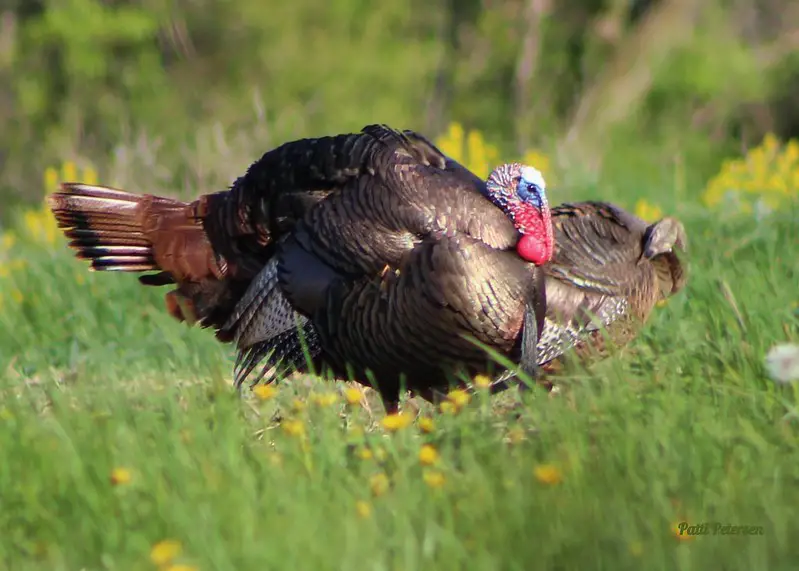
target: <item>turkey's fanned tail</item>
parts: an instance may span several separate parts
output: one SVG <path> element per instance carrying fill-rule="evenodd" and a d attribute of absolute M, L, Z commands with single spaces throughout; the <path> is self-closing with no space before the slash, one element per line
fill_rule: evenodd
<path fill-rule="evenodd" d="M 76 250 L 78 257 L 90 261 L 92 269 L 100 271 L 126 271 L 130 272 L 161 271 L 159 275 L 143 277 L 142 283 L 157 285 L 183 280 L 197 281 L 210 275 L 221 277 L 223 269 L 218 266 L 210 243 L 205 235 L 201 221 L 193 215 L 192 205 L 170 198 L 135 194 L 107 187 L 77 183 L 62 183 L 60 191 L 48 196 L 49 205 L 59 226 L 70 241 L 69 246 Z"/>
<path fill-rule="evenodd" d="M 91 269 L 100 271 L 125 271 L 138 272 L 158 269 L 155 261 L 152 243 L 145 234 L 140 218 L 145 197 L 104 187 L 70 183 L 64 183 L 61 191 L 48 196 L 48 202 L 59 226 L 69 240 L 69 246 L 77 251 L 77 257 L 91 262 Z M 175 204 L 167 203 L 168 207 L 174 208 Z"/>
<path fill-rule="evenodd" d="M 48 201 L 55 218 L 78 258 L 88 260 L 95 271 L 158 272 L 138 277 L 142 284 L 154 286 L 179 283 L 179 289 L 166 294 L 167 309 L 175 318 L 191 322 L 199 320 L 207 327 L 219 320 L 217 308 L 226 304 L 231 294 L 223 279 L 227 269 L 227 263 L 216 255 L 205 233 L 201 219 L 196 216 L 196 203 L 189 204 L 172 198 L 135 194 L 107 187 L 77 183 L 62 183 L 60 191 L 48 196 Z"/>

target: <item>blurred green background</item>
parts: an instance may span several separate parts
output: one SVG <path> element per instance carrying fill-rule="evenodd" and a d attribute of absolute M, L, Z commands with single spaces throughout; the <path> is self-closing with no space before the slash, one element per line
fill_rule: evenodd
<path fill-rule="evenodd" d="M 697 195 L 725 157 L 739 155 L 771 131 L 783 140 L 799 134 L 799 2 L 786 0 L 406 0 L 402 2 L 215 0 L 5 0 L 0 6 L 0 195 L 7 220 L 10 203 L 40 201 L 44 168 L 64 160 L 97 165 L 101 182 L 136 179 L 135 190 L 196 194 L 227 185 L 263 152 L 289 139 L 356 130 L 370 122 L 384 122 L 438 137 L 452 120 L 479 131 L 507 156 L 538 148 L 579 180 L 602 184 L 624 179 L 640 185 L 670 183 L 677 164 L 688 174 L 687 189 Z"/>

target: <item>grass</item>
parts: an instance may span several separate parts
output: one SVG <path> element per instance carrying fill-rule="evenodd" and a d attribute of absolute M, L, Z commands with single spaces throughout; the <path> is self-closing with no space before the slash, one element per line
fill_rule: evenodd
<path fill-rule="evenodd" d="M 211 333 L 175 323 L 163 310 L 162 290 L 145 289 L 130 275 L 89 274 L 58 238 L 54 245 L 21 238 L 6 254 L 25 261 L 0 282 L 3 304 L 0 319 L 0 569 L 158 569 L 150 550 L 162 540 L 178 541 L 183 550 L 170 562 L 168 543 L 153 553 L 162 569 L 332 569 L 371 570 L 452 569 L 555 570 L 794 569 L 799 552 L 795 507 L 799 502 L 799 393 L 794 386 L 777 386 L 766 379 L 762 357 L 774 342 L 799 341 L 796 211 L 776 214 L 760 225 L 750 218 L 720 218 L 688 204 L 675 208 L 689 230 L 692 272 L 688 288 L 656 312 L 641 337 L 620 356 L 563 378 L 564 393 L 552 399 L 537 391 L 524 396 L 507 394 L 493 402 L 481 394 L 464 407 L 444 415 L 423 407 L 436 426 L 424 433 L 416 423 L 392 432 L 380 425 L 380 414 L 346 402 L 344 385 L 306 379 L 280 385 L 276 394 L 240 398 L 230 386 L 231 350 L 216 343 Z M 763 526 L 763 535 L 678 537 L 673 528 L 680 522 Z M 335 402 L 314 395 L 333 393 Z"/>

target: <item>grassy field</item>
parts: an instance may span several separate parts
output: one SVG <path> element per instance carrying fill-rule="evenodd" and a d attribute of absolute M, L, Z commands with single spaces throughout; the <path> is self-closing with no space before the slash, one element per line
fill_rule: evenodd
<path fill-rule="evenodd" d="M 4 235 L 0 255 L 0 568 L 18 570 L 277 569 L 407 571 L 418 569 L 545 570 L 700 569 L 789 570 L 799 558 L 795 509 L 799 502 L 799 393 L 796 386 L 774 384 L 766 375 L 762 358 L 774 343 L 799 340 L 799 238 L 796 211 L 784 210 L 758 223 L 752 216 L 725 216 L 700 208 L 696 200 L 664 208 L 682 218 L 689 232 L 691 276 L 687 289 L 657 311 L 642 336 L 620 356 L 564 378 L 557 398 L 536 390 L 523 397 L 509 393 L 492 403 L 484 394 L 443 414 L 422 405 L 422 420 L 403 427 L 383 426 L 380 408 L 364 409 L 347 386 L 309 379 L 279 385 L 277 392 L 239 397 L 230 386 L 232 353 L 209 333 L 176 323 L 163 310 L 162 290 L 144 289 L 132 276 L 89 273 L 69 252 L 44 217 L 32 212 L 21 219 L 16 236 Z M 763 534 L 682 536 L 675 530 L 679 522 L 761 526 Z M 673 189 L 651 188 L 609 198 L 630 204 L 640 197 L 662 205 Z"/>

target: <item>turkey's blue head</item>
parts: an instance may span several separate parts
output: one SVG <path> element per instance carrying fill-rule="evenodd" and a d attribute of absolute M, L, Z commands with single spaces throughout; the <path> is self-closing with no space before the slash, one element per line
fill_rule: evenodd
<path fill-rule="evenodd" d="M 508 215 L 521 235 L 517 248 L 518 254 L 523 258 L 537 265 L 543 265 L 549 261 L 553 252 L 553 232 L 550 211 L 546 194 L 546 186 L 543 176 L 539 170 L 533 167 L 516 163 L 510 163 L 499 166 L 489 175 L 486 185 L 487 197 Z"/>

